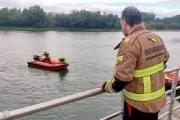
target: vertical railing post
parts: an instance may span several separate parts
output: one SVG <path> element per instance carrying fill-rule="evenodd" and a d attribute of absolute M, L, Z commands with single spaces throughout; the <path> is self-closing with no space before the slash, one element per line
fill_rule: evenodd
<path fill-rule="evenodd" d="M 123 112 L 124 106 L 124 92 L 122 90 L 121 95 L 121 109 Z"/>
<path fill-rule="evenodd" d="M 171 102 L 169 106 L 169 112 L 170 112 L 167 118 L 167 120 L 171 120 L 172 112 L 173 114 L 173 109 L 175 101 L 176 90 L 177 84 L 178 70 L 173 73 L 174 75 L 173 76 L 173 80 L 171 90 L 172 88 L 171 96 L 170 100 Z"/>

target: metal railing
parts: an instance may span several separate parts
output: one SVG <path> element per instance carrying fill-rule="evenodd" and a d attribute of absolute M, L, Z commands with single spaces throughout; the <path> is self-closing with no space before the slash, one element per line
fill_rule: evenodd
<path fill-rule="evenodd" d="M 168 115 L 167 120 L 171 120 L 171 118 L 173 111 L 179 108 L 180 108 L 180 106 L 178 106 L 174 108 L 174 104 L 176 100 L 177 101 L 179 98 L 180 100 L 180 96 L 176 97 L 175 98 L 176 92 L 176 91 L 180 89 L 180 85 L 179 87 L 177 87 L 177 83 L 178 73 L 180 69 L 180 67 L 178 67 L 174 69 L 170 69 L 166 71 L 166 73 L 173 72 L 174 72 L 173 79 L 172 83 L 171 90 L 167 91 L 166 94 L 169 94 L 170 92 L 170 97 L 171 95 L 170 100 L 165 104 L 168 105 L 169 105 L 169 110 L 163 114 L 159 116 L 159 120 L 160 119 Z"/>
<path fill-rule="evenodd" d="M 80 100 L 97 95 L 103 93 L 103 90 L 100 88 L 96 88 L 98 89 L 95 89 L 83 92 L 77 94 L 71 95 L 61 98 L 45 102 L 22 108 L 15 110 L 10 111 L 6 110 L 7 111 L 0 112 L 0 120 L 7 120 L 19 118 L 25 116 L 42 111 L 55 107 L 63 105 L 74 102 Z M 166 91 L 166 94 L 172 93 L 171 94 L 170 102 L 169 100 L 166 104 L 167 105 L 169 105 L 169 111 L 168 111 L 163 114 L 159 116 L 159 119 L 164 117 L 168 115 L 168 119 L 166 120 L 170 120 L 170 118 L 172 114 L 173 111 L 179 108 L 180 108 L 180 105 L 174 108 L 174 104 L 176 100 L 180 99 L 180 96 L 176 97 L 175 98 L 176 90 L 180 89 L 180 85 L 178 88 L 177 86 L 177 82 L 178 72 L 180 69 L 180 67 L 175 67 L 177 68 L 172 68 L 165 71 L 165 73 L 174 72 L 173 80 L 172 89 L 168 91 Z M 99 120 L 109 120 L 118 116 L 122 114 L 122 110 L 101 119 Z M 121 102 L 121 106 L 123 106 L 123 102 Z M 122 96 L 120 97 L 123 97 L 123 94 L 121 94 Z"/>
<path fill-rule="evenodd" d="M 177 81 L 178 73 L 180 69 L 180 67 L 176 67 L 174 68 L 173 68 L 166 70 L 165 71 L 166 74 L 172 72 L 174 72 L 172 85 L 170 90 L 166 91 L 166 95 L 171 94 L 171 97 L 169 101 L 167 101 L 166 105 L 169 105 L 169 111 L 166 112 L 158 117 L 160 119 L 168 115 L 168 116 L 167 120 L 171 120 L 171 118 L 173 111 L 174 111 L 179 108 L 180 108 L 180 105 L 174 108 L 174 105 L 175 101 L 179 100 L 180 98 L 180 96 L 175 97 L 176 93 L 176 91 L 180 89 L 180 86 L 177 87 Z M 99 120 L 109 120 L 116 117 L 117 116 L 122 114 L 122 110 L 118 112 L 113 114 Z"/>

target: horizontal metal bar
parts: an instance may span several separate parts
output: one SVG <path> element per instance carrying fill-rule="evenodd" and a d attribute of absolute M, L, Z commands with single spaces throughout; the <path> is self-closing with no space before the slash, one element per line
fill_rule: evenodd
<path fill-rule="evenodd" d="M 175 71 L 180 70 L 180 67 L 172 67 L 174 68 L 170 68 L 166 70 L 165 71 L 166 74 L 170 72 L 174 72 Z"/>
<path fill-rule="evenodd" d="M 177 89 L 175 90 L 179 90 L 180 88 L 180 86 L 179 86 L 175 88 Z"/>
<path fill-rule="evenodd" d="M 166 102 L 166 105 L 168 105 L 173 101 L 170 100 Z M 180 99 L 180 96 L 177 97 L 173 100 L 178 101 L 176 100 Z"/>
<path fill-rule="evenodd" d="M 174 90 L 171 89 L 169 90 L 164 93 L 169 94 Z M 176 87 L 176 90 L 179 90 L 180 88 L 180 86 Z"/>
<path fill-rule="evenodd" d="M 180 109 L 180 105 L 176 107 L 172 110 L 174 111 L 178 109 L 179 107 Z"/>
<path fill-rule="evenodd" d="M 158 119 L 160 119 L 166 116 L 171 112 L 168 111 L 158 117 Z"/>
<path fill-rule="evenodd" d="M 180 96 L 179 96 L 174 99 L 176 100 L 180 99 Z"/>
<path fill-rule="evenodd" d="M 174 90 L 171 89 L 169 90 L 164 93 L 169 94 Z"/>
<path fill-rule="evenodd" d="M 168 105 L 173 101 L 170 100 L 166 102 L 166 105 Z"/>
<path fill-rule="evenodd" d="M 122 114 L 123 112 L 124 111 L 119 111 L 106 117 L 99 120 L 109 120 L 118 116 Z"/>
<path fill-rule="evenodd" d="M 168 94 L 172 92 L 174 90 L 171 89 L 167 91 L 164 93 Z M 176 87 L 176 90 L 179 90 L 180 88 L 180 86 Z"/>
<path fill-rule="evenodd" d="M 38 104 L 30 106 L 23 108 L 17 109 L 17 110 L 1 112 L 0 115 L 0 120 L 5 120 L 17 118 L 21 117 L 35 113 L 45 110 L 55 107 L 66 104 L 80 100 L 103 93 L 103 90 L 100 88 L 96 88 L 98 89 L 95 89 L 83 92 L 77 94 L 71 95 L 61 98 Z"/>

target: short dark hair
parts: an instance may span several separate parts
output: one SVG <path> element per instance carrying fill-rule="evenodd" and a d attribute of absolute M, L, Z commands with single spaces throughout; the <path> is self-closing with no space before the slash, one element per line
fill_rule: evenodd
<path fill-rule="evenodd" d="M 125 19 L 125 20 L 131 27 L 135 25 L 136 24 L 140 24 L 142 22 L 142 18 L 141 13 L 137 8 L 133 6 L 128 6 L 130 7 L 126 7 L 122 12 L 121 18 L 124 19 Z"/>

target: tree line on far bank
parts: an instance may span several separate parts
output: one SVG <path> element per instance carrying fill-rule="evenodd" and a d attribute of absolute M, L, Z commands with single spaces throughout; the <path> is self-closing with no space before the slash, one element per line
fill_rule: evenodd
<path fill-rule="evenodd" d="M 81 11 L 75 10 L 71 11 L 69 14 L 61 13 L 50 13 L 52 12 L 46 13 L 40 6 L 36 5 L 26 9 L 26 8 L 22 10 L 20 9 L 14 8 L 10 9 L 8 8 L 4 8 L 0 9 L 0 26 L 3 27 L 26 27 L 47 28 L 75 28 L 96 29 L 117 29 L 121 28 L 120 23 L 120 19 L 117 15 L 102 13 L 100 11 L 94 12 L 92 12 L 84 10 L 79 10 Z M 155 17 L 157 16 L 153 13 L 150 13 L 142 12 L 143 21 L 145 22 L 147 27 L 151 29 L 180 29 L 180 15 L 177 15 L 173 17 L 166 18 L 160 19 Z"/>

